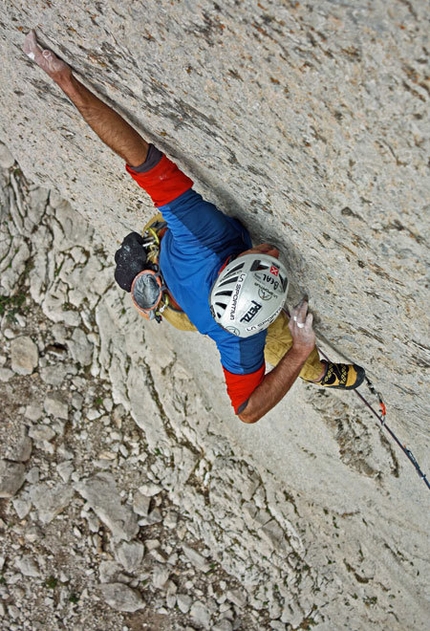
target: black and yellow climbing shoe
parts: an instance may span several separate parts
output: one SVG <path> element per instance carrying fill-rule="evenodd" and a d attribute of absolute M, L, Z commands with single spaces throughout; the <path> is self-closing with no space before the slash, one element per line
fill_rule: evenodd
<path fill-rule="evenodd" d="M 355 389 L 361 385 L 365 377 L 365 372 L 363 368 L 354 364 L 340 364 L 323 361 L 326 365 L 326 371 L 324 376 L 320 381 L 316 382 L 316 385 L 330 388 L 349 389 Z"/>

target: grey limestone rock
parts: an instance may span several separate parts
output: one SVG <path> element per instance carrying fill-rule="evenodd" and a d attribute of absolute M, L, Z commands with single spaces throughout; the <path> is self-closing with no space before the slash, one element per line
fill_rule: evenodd
<path fill-rule="evenodd" d="M 37 346 L 31 338 L 26 336 L 15 337 L 11 342 L 11 367 L 14 372 L 23 375 L 27 375 L 32 373 L 38 365 L 39 358 L 39 354 Z"/>
<path fill-rule="evenodd" d="M 85 366 L 91 365 L 93 352 L 93 344 L 88 339 L 84 331 L 80 327 L 75 327 L 71 339 L 68 343 L 71 354 L 74 360 Z"/>
<path fill-rule="evenodd" d="M 207 606 L 203 603 L 199 601 L 195 601 L 191 606 L 190 611 L 190 616 L 194 623 L 200 627 L 204 629 L 210 629 L 211 623 L 211 614 Z"/>
<path fill-rule="evenodd" d="M 107 603 L 113 608 L 119 611 L 126 612 L 135 612 L 145 607 L 145 603 L 140 593 L 133 589 L 122 583 L 108 583 L 100 585 L 99 589 Z"/>
<path fill-rule="evenodd" d="M 161 589 L 165 587 L 168 582 L 170 574 L 170 569 L 165 566 L 158 566 L 153 570 L 152 577 L 152 583 L 156 589 Z"/>
<path fill-rule="evenodd" d="M 227 599 L 233 603 L 238 607 L 243 609 L 246 605 L 246 596 L 243 591 L 239 590 L 227 590 L 226 595 Z"/>
<path fill-rule="evenodd" d="M 9 381 L 13 378 L 14 374 L 14 372 L 13 371 L 9 369 L 4 367 L 0 367 L 0 381 L 5 382 Z"/>
<path fill-rule="evenodd" d="M 65 393 L 59 391 L 49 392 L 44 401 L 44 408 L 46 413 L 54 418 L 66 420 L 68 419 L 68 404 L 67 399 Z"/>
<path fill-rule="evenodd" d="M 193 601 L 192 597 L 187 594 L 180 593 L 178 594 L 177 595 L 177 604 L 181 612 L 185 613 L 186 614 L 188 613 L 191 607 Z"/>
<path fill-rule="evenodd" d="M 30 498 L 38 512 L 39 520 L 44 524 L 48 524 L 68 506 L 74 494 L 73 488 L 65 484 L 58 484 L 51 486 L 45 483 L 31 485 L 29 492 Z"/>
<path fill-rule="evenodd" d="M 26 418 L 34 422 L 36 422 L 40 420 L 43 416 L 44 413 L 41 405 L 31 403 L 25 407 L 25 409 L 24 414 Z"/>
<path fill-rule="evenodd" d="M 27 577 L 31 577 L 35 578 L 40 576 L 40 569 L 38 565 L 34 559 L 30 557 L 18 557 L 15 561 L 15 565 L 22 574 Z"/>
<path fill-rule="evenodd" d="M 33 443 L 26 427 L 21 426 L 19 431 L 8 435 L 6 440 L 1 447 L 1 452 L 5 459 L 12 461 L 25 463 L 29 460 L 32 452 L 32 447 Z"/>
<path fill-rule="evenodd" d="M 182 549 L 185 556 L 199 571 L 206 572 L 210 569 L 210 565 L 208 563 L 206 558 L 200 554 L 195 550 L 189 546 L 183 544 Z"/>
<path fill-rule="evenodd" d="M 74 484 L 75 488 L 79 494 L 87 500 L 89 506 L 106 525 L 111 531 L 115 539 L 130 541 L 137 533 L 139 529 L 136 517 L 129 506 L 125 505 L 122 501 L 116 486 L 115 480 L 110 474 L 104 473 L 100 473 Z"/>
<path fill-rule="evenodd" d="M 126 571 L 132 573 L 138 571 L 141 566 L 144 556 L 145 549 L 142 543 L 135 541 L 124 541 L 115 546 L 115 556 L 118 561 Z"/>
<path fill-rule="evenodd" d="M 16 494 L 23 484 L 25 480 L 25 466 L 21 463 L 2 459 L 0 462 L 0 498 L 11 498 Z"/>
<path fill-rule="evenodd" d="M 12 154 L 8 148 L 7 146 L 2 143 L 0 143 L 0 167 L 3 169 L 7 169 L 11 168 L 14 164 L 15 160 Z"/>
<path fill-rule="evenodd" d="M 24 499 L 16 498 L 12 500 L 14 508 L 19 519 L 24 519 L 29 513 L 32 507 L 31 501 Z"/>
<path fill-rule="evenodd" d="M 99 566 L 99 579 L 101 583 L 123 583 L 127 584 L 131 580 L 129 575 L 127 575 L 122 564 L 112 561 L 102 561 Z"/>
<path fill-rule="evenodd" d="M 47 366 L 40 369 L 40 375 L 44 382 L 50 385 L 56 386 L 60 386 L 63 382 L 65 378 L 68 374 L 76 374 L 76 368 L 70 364 L 66 364 L 58 365 L 53 366 Z"/>
<path fill-rule="evenodd" d="M 56 434 L 54 430 L 50 426 L 43 424 L 35 425 L 30 428 L 29 433 L 29 437 L 37 442 L 50 441 L 54 438 Z"/>
<path fill-rule="evenodd" d="M 212 627 L 211 631 L 233 631 L 233 627 L 234 628 L 232 624 L 228 619 L 224 619 L 224 620 L 219 621 L 213 626 Z"/>
<path fill-rule="evenodd" d="M 65 460 L 59 463 L 58 463 L 56 468 L 60 476 L 65 483 L 69 482 L 69 481 L 74 470 L 74 466 L 70 460 Z"/>

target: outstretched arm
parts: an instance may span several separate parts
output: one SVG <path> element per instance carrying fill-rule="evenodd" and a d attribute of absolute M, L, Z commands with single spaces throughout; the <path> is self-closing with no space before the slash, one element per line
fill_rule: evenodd
<path fill-rule="evenodd" d="M 145 161 L 148 150 L 148 144 L 133 127 L 109 106 L 102 101 L 79 81 L 74 76 L 71 68 L 51 51 L 41 48 L 38 43 L 35 32 L 31 30 L 25 39 L 23 50 L 61 89 L 68 97 L 79 111 L 85 120 L 102 141 L 124 160 L 130 167 L 137 167 Z"/>
<path fill-rule="evenodd" d="M 315 346 L 315 334 L 312 327 L 313 319 L 312 314 L 307 314 L 308 305 L 307 301 L 303 301 L 292 310 L 289 326 L 293 340 L 293 345 L 273 370 L 265 375 L 264 379 L 251 395 L 244 410 L 237 415 L 244 423 L 254 423 L 261 419 L 264 415 L 280 402 L 296 380 L 307 359 Z M 325 366 L 321 365 L 322 378 Z"/>

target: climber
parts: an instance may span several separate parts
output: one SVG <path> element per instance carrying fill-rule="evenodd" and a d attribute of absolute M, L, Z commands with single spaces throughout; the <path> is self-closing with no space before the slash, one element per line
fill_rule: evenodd
<path fill-rule="evenodd" d="M 31 31 L 25 39 L 24 51 L 64 92 L 99 138 L 126 162 L 126 171 L 149 195 L 161 214 L 161 220 L 165 224 L 161 240 L 157 237 L 157 258 L 147 265 L 146 232 L 140 243 L 137 232 L 127 236 L 116 255 L 116 279 L 122 288 L 132 292 L 133 303 L 147 315 L 163 293 L 168 293 L 177 311 L 183 311 L 186 317 L 199 332 L 209 336 L 217 345 L 229 395 L 236 414 L 244 423 L 253 423 L 259 420 L 284 397 L 298 377 L 322 387 L 353 389 L 361 384 L 365 376 L 364 369 L 354 364 L 336 364 L 320 359 L 315 343 L 312 314 L 308 313 L 308 303 L 305 299 L 292 309 L 289 319 L 283 308 L 288 284 L 285 268 L 279 260 L 279 250 L 267 243 L 253 246 L 248 232 L 239 221 L 227 216 L 193 190 L 193 182 L 162 152 L 149 143 L 114 110 L 102 101 L 75 77 L 70 67 L 50 50 L 42 49 L 38 44 L 35 32 Z M 275 367 L 266 373 L 265 350 L 267 360 Z"/>

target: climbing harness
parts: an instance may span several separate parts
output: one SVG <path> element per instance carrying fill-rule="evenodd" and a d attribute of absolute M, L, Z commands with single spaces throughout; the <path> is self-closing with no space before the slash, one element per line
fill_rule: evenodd
<path fill-rule="evenodd" d="M 370 393 L 378 399 L 380 411 L 378 412 L 375 408 L 362 393 L 355 389 L 354 392 L 356 395 L 379 421 L 381 426 L 391 437 L 400 448 L 412 464 L 420 478 L 423 480 L 428 489 L 430 489 L 430 483 L 417 461 L 411 450 L 399 440 L 397 436 L 391 428 L 386 424 L 386 413 L 387 415 L 386 405 L 383 400 L 381 395 L 375 388 L 372 382 L 366 375 L 365 380 Z M 328 361 L 328 358 L 323 351 L 319 349 L 324 358 Z"/>

